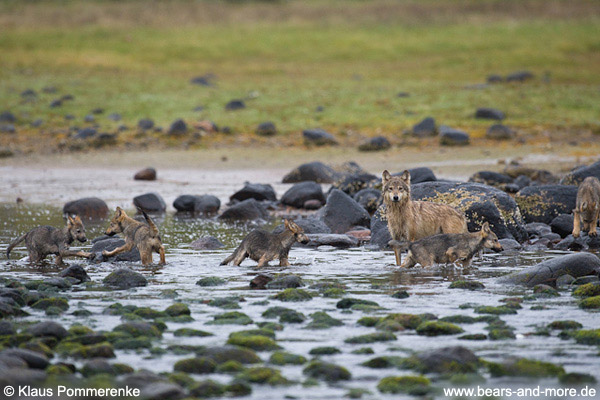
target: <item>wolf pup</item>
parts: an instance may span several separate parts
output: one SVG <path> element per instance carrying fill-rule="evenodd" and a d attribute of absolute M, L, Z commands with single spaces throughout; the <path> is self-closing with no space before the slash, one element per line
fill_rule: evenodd
<path fill-rule="evenodd" d="M 118 206 L 116 211 L 105 234 L 111 236 L 122 232 L 126 242 L 123 246 L 117 248 L 109 252 L 104 250 L 101 255 L 105 257 L 110 257 L 123 252 L 130 251 L 135 245 L 139 252 L 143 266 L 152 264 L 152 253 L 157 252 L 160 256 L 160 264 L 165 265 L 165 251 L 160 238 L 158 228 L 148 215 L 143 210 L 139 210 L 142 212 L 147 224 L 137 221 L 129 216 Z"/>
<path fill-rule="evenodd" d="M 79 216 L 72 217 L 68 216 L 67 226 L 61 229 L 59 229 L 49 226 L 42 226 L 35 228 L 11 242 L 7 249 L 6 254 L 7 258 L 10 258 L 10 253 L 15 246 L 24 240 L 29 254 L 29 262 L 33 264 L 38 264 L 48 255 L 52 254 L 56 255 L 55 262 L 57 266 L 64 266 L 63 257 L 76 256 L 90 258 L 93 254 L 82 251 L 75 251 L 69 250 L 69 246 L 75 239 L 82 243 L 87 241 L 84 226 Z"/>
<path fill-rule="evenodd" d="M 276 234 L 259 229 L 250 232 L 242 241 L 236 250 L 228 257 L 222 261 L 220 265 L 228 265 L 233 259 L 233 265 L 239 266 L 244 259 L 248 257 L 257 262 L 259 268 L 267 265 L 270 260 L 279 259 L 280 266 L 289 266 L 288 255 L 291 247 L 296 241 L 305 244 L 309 242 L 309 238 L 304 233 L 303 229 L 294 222 L 286 219 L 284 221 L 285 228 L 283 232 Z"/>
<path fill-rule="evenodd" d="M 383 201 L 386 207 L 386 214 L 389 231 L 393 240 L 410 242 L 441 233 L 468 233 L 466 219 L 463 213 L 448 205 L 425 201 L 413 201 L 411 197 L 410 174 L 406 169 L 400 177 L 392 176 L 386 169 L 382 176 L 382 191 Z M 394 250 L 396 258 L 396 264 L 400 266 L 400 251 L 397 246 Z"/>
<path fill-rule="evenodd" d="M 408 247 L 408 253 L 401 267 L 406 268 L 413 268 L 417 263 L 423 267 L 427 267 L 437 263 L 442 264 L 453 263 L 460 261 L 463 266 L 468 266 L 475 254 L 485 248 L 488 248 L 500 253 L 503 249 L 496 236 L 491 230 L 488 223 L 486 221 L 479 232 L 471 233 L 447 234 L 440 234 L 424 238 L 408 244 L 392 240 L 389 244 L 394 248 L 404 249 Z"/>
<path fill-rule="evenodd" d="M 581 224 L 583 221 L 583 229 L 588 232 L 589 236 L 593 237 L 597 236 L 597 232 L 596 228 L 598 224 L 598 220 L 600 211 L 600 181 L 595 177 L 586 177 L 580 185 L 577 194 L 576 203 L 576 207 L 573 211 L 574 214 L 573 229 L 572 235 L 576 238 L 580 236 Z"/>

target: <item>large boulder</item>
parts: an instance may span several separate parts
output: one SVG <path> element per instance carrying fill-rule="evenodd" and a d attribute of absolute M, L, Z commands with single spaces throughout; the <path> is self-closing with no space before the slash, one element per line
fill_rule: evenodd
<path fill-rule="evenodd" d="M 436 124 L 435 119 L 431 117 L 427 117 L 412 127 L 412 134 L 417 137 L 432 137 L 436 136 L 437 132 Z"/>
<path fill-rule="evenodd" d="M 353 197 L 355 201 L 365 208 L 370 214 L 374 213 L 378 209 L 382 202 L 382 198 L 381 191 L 377 189 L 369 188 L 364 188 L 356 193 Z"/>
<path fill-rule="evenodd" d="M 52 321 L 44 321 L 32 325 L 27 328 L 27 332 L 35 337 L 54 337 L 61 340 L 67 336 L 68 334 L 67 330 L 61 325 L 59 323 Z"/>
<path fill-rule="evenodd" d="M 588 166 L 583 166 L 576 169 L 567 174 L 560 182 L 561 184 L 566 185 L 579 185 L 586 177 L 593 176 L 600 179 L 600 160 Z"/>
<path fill-rule="evenodd" d="M 479 171 L 471 176 L 469 179 L 469 182 L 483 183 L 484 184 L 497 187 L 502 187 L 502 186 L 513 182 L 513 178 L 505 174 L 500 173 L 492 171 Z"/>
<path fill-rule="evenodd" d="M 340 178 L 333 183 L 332 187 L 340 190 L 351 196 L 353 196 L 361 190 L 365 188 L 374 186 L 380 182 L 380 179 L 376 176 L 369 173 L 362 172 L 360 173 L 351 173 L 342 175 Z"/>
<path fill-rule="evenodd" d="M 381 206 L 375 213 L 372 217 L 370 222 L 371 238 L 369 243 L 371 247 L 378 249 L 385 249 L 389 247 L 388 244 L 392 238 L 387 225 L 387 220 L 385 216 L 384 206 Z"/>
<path fill-rule="evenodd" d="M 330 246 L 338 248 L 344 248 L 355 247 L 359 245 L 359 240 L 355 237 L 349 235 L 343 234 L 307 234 L 310 240 L 305 246 L 309 247 Z"/>
<path fill-rule="evenodd" d="M 265 207 L 259 202 L 254 199 L 247 199 L 232 206 L 225 210 L 218 218 L 225 221 L 248 221 L 261 219 L 264 220 L 268 219 L 269 215 Z"/>
<path fill-rule="evenodd" d="M 573 215 L 569 214 L 560 214 L 551 221 L 550 225 L 552 232 L 559 234 L 560 236 L 564 238 L 572 233 L 574 225 L 574 219 Z"/>
<path fill-rule="evenodd" d="M 330 167 L 320 162 L 317 161 L 303 164 L 286 174 L 281 182 L 286 183 L 295 183 L 307 181 L 311 181 L 319 183 L 333 183 L 338 176 L 338 173 Z"/>
<path fill-rule="evenodd" d="M 303 218 L 295 219 L 294 222 L 303 229 L 305 234 L 331 234 L 331 230 L 322 220 L 312 217 L 308 218 Z M 273 231 L 273 233 L 281 233 L 285 229 L 284 224 L 279 224 Z"/>
<path fill-rule="evenodd" d="M 426 182 L 412 185 L 412 199 L 417 200 L 425 200 L 448 204 L 464 212 L 467 218 L 469 231 L 478 231 L 484 222 L 488 222 L 492 230 L 500 239 L 505 238 L 514 239 L 520 242 L 525 241 L 528 237 L 520 211 L 515 201 L 506 193 L 496 188 L 478 183 L 457 183 L 436 181 L 438 182 Z"/>
<path fill-rule="evenodd" d="M 369 139 L 359 145 L 358 150 L 361 151 L 377 151 L 386 150 L 390 148 L 391 144 L 387 138 L 383 136 L 378 136 Z"/>
<path fill-rule="evenodd" d="M 125 244 L 125 240 L 115 237 L 111 237 L 103 236 L 99 238 L 94 240 L 90 252 L 96 254 L 100 254 L 104 251 L 109 252 Z M 132 262 L 136 262 L 141 261 L 139 251 L 135 245 L 130 251 L 120 253 L 114 256 L 107 259 L 107 261 L 112 262 L 119 262 L 123 261 Z"/>
<path fill-rule="evenodd" d="M 217 213 L 220 207 L 221 203 L 217 196 L 209 195 L 181 195 L 174 200 L 173 207 L 179 212 L 189 212 L 201 214 L 209 216 Z"/>
<path fill-rule="evenodd" d="M 600 260 L 596 255 L 589 253 L 577 253 L 557 257 L 540 263 L 522 270 L 500 278 L 497 280 L 501 283 L 516 284 L 532 287 L 539 284 L 544 284 L 552 286 L 556 286 L 556 279 L 563 275 L 568 274 L 575 278 L 583 276 L 596 275 L 600 275 Z"/>
<path fill-rule="evenodd" d="M 512 138 L 515 136 L 515 132 L 509 127 L 501 124 L 494 124 L 489 127 L 486 132 L 486 138 L 496 140 L 507 140 Z"/>
<path fill-rule="evenodd" d="M 413 184 L 425 182 L 437 181 L 437 178 L 434 173 L 430 168 L 426 167 L 417 167 L 415 168 L 408 169 L 411 179 L 411 183 Z M 394 173 L 393 176 L 400 176 L 404 173 L 403 172 Z"/>
<path fill-rule="evenodd" d="M 147 280 L 143 275 L 128 268 L 119 268 L 108 275 L 103 279 L 103 283 L 108 286 L 117 288 L 122 289 L 129 289 L 129 288 L 145 286 L 147 285 Z"/>
<path fill-rule="evenodd" d="M 148 167 L 137 172 L 134 176 L 134 180 L 136 180 L 153 181 L 157 179 L 157 173 L 155 168 L 149 167 Z"/>
<path fill-rule="evenodd" d="M 147 212 L 164 212 L 166 209 L 166 204 L 161 196 L 157 193 L 148 193 L 134 197 L 133 202 L 136 207 L 141 209 Z"/>
<path fill-rule="evenodd" d="M 77 215 L 81 218 L 95 220 L 107 218 L 109 211 L 107 204 L 101 199 L 94 197 L 90 197 L 88 198 L 84 198 L 68 202 L 63 206 L 63 214 Z"/>
<path fill-rule="evenodd" d="M 276 194 L 272 186 L 268 184 L 246 183 L 244 187 L 235 193 L 230 197 L 230 201 L 235 201 L 233 200 L 242 201 L 251 198 L 261 201 L 267 200 L 268 201 L 276 201 Z"/>
<path fill-rule="evenodd" d="M 541 185 L 539 186 L 528 186 L 520 190 L 515 196 L 515 200 L 519 206 L 523 217 L 526 222 L 541 222 L 550 224 L 554 218 L 561 214 L 570 214 L 575 207 L 578 186 L 554 185 Z"/>
<path fill-rule="evenodd" d="M 461 346 L 451 346 L 418 353 L 414 356 L 418 362 L 423 373 L 433 373 L 466 372 L 474 372 L 479 362 L 478 357 L 470 350 Z"/>
<path fill-rule="evenodd" d="M 328 196 L 326 205 L 318 213 L 327 226 L 331 229 L 332 233 L 344 233 L 356 226 L 370 227 L 370 216 L 366 210 L 352 198 L 345 193 L 337 189 L 333 189 Z"/>
<path fill-rule="evenodd" d="M 310 181 L 305 182 L 301 182 L 294 185 L 284 193 L 280 200 L 280 202 L 284 205 L 290 206 L 298 208 L 302 208 L 307 201 L 312 200 L 316 200 L 324 204 L 326 200 L 320 184 Z"/>
<path fill-rule="evenodd" d="M 73 264 L 68 267 L 60 272 L 59 275 L 60 277 L 67 278 L 68 277 L 73 279 L 79 283 L 90 281 L 91 279 L 83 267 L 79 264 Z"/>
<path fill-rule="evenodd" d="M 446 146 L 462 146 L 470 144 L 470 136 L 466 132 L 453 128 L 446 126 L 440 126 L 439 130 L 440 144 Z"/>
<path fill-rule="evenodd" d="M 505 113 L 497 109 L 485 107 L 484 107 L 476 109 L 475 118 L 482 119 L 489 119 L 501 121 L 505 118 Z"/>
<path fill-rule="evenodd" d="M 170 126 L 167 132 L 168 135 L 175 136 L 183 135 L 183 134 L 187 133 L 188 129 L 188 127 L 184 120 L 180 119 L 176 119 Z"/>
<path fill-rule="evenodd" d="M 338 143 L 334 136 L 327 132 L 321 129 L 311 129 L 303 131 L 303 135 L 304 141 L 306 145 L 314 145 L 318 146 L 329 145 L 337 145 Z"/>

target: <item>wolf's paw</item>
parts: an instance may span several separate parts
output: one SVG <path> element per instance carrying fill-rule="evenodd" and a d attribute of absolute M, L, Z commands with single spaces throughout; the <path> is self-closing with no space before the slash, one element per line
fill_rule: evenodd
<path fill-rule="evenodd" d="M 591 231 L 587 234 L 591 237 L 596 237 L 598 235 L 596 231 Z"/>

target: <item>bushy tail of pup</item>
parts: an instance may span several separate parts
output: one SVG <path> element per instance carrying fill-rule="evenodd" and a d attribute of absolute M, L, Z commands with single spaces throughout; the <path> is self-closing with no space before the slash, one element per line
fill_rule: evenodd
<path fill-rule="evenodd" d="M 25 240 L 26 236 L 26 234 L 24 234 L 10 243 L 6 251 L 6 255 L 8 260 L 10 257 L 10 253 L 14 247 L 15 247 L 20 243 Z"/>
<path fill-rule="evenodd" d="M 153 234 L 153 236 L 158 237 L 159 237 L 159 232 L 158 228 L 152 220 L 143 209 L 139 208 L 137 209 L 140 211 L 141 211 Z"/>

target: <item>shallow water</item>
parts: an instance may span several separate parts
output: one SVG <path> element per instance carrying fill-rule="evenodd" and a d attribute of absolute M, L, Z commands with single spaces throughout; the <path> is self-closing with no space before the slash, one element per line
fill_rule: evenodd
<path fill-rule="evenodd" d="M 554 331 L 550 337 L 529 335 L 554 320 L 577 320 L 586 328 L 599 328 L 600 314 L 581 310 L 568 292 L 562 292 L 559 298 L 526 300 L 517 314 L 500 317 L 516 330 L 517 340 L 469 341 L 456 339 L 460 335 L 431 337 L 417 335 L 413 329 L 395 333 L 397 341 L 360 345 L 343 343 L 346 338 L 375 332 L 375 328 L 358 325 L 357 320 L 366 315 L 383 316 L 393 312 L 417 314 L 430 313 L 440 317 L 456 314 L 478 316 L 472 309 L 459 309 L 460 304 L 499 305 L 503 297 L 531 294 L 531 289 L 496 284 L 495 278 L 559 254 L 555 253 L 486 254 L 475 260 L 471 268 L 440 267 L 399 271 L 393 264 L 393 253 L 368 251 L 362 248 L 344 250 L 322 247 L 317 249 L 293 248 L 290 254 L 291 267 L 270 266 L 263 271 L 271 273 L 291 273 L 301 276 L 307 285 L 324 281 L 339 281 L 347 286 L 347 296 L 376 301 L 384 309 L 370 312 L 341 310 L 336 308 L 337 299 L 317 295 L 311 301 L 292 303 L 269 299 L 280 290 L 250 290 L 248 284 L 257 273 L 254 262 L 247 260 L 239 267 L 218 265 L 252 226 L 222 224 L 213 220 L 185 218 L 169 213 L 157 219 L 167 251 L 167 266 L 143 268 L 140 264 L 124 264 L 144 274 L 149 280 L 148 286 L 124 291 L 100 291 L 102 279 L 115 268 L 115 264 L 103 263 L 85 267 L 94 284 L 89 287 L 75 286 L 65 294 L 70 298 L 70 310 L 53 319 L 67 327 L 79 322 L 96 330 L 110 330 L 122 322 L 119 316 L 104 315 L 101 311 L 115 302 L 162 310 L 175 301 L 189 304 L 194 321 L 189 323 L 167 323 L 168 329 L 156 346 L 165 348 L 172 344 L 223 345 L 231 332 L 254 328 L 256 325 L 207 325 L 215 315 L 230 311 L 206 305 L 208 299 L 235 295 L 243 297 L 238 310 L 248 315 L 255 322 L 272 321 L 260 316 L 268 307 L 283 306 L 302 312 L 308 319 L 302 324 L 284 324 L 284 330 L 276 332 L 277 343 L 286 351 L 312 358 L 308 353 L 313 347 L 336 346 L 342 354 L 319 356 L 324 360 L 348 367 L 353 380 L 333 385 L 270 387 L 266 385 L 253 385 L 252 399 L 279 399 L 286 395 L 303 399 L 340 398 L 351 388 L 368 389 L 372 394 L 363 398 L 404 398 L 398 395 L 381 395 L 375 387 L 382 377 L 393 375 L 412 375 L 416 373 L 395 369 L 371 369 L 360 365 L 377 356 L 391 355 L 406 356 L 418 351 L 453 345 L 464 345 L 486 360 L 499 361 L 516 356 L 562 364 L 567 372 L 591 373 L 600 381 L 600 358 L 596 347 L 576 344 L 574 340 L 560 340 Z M 60 209 L 50 206 L 0 204 L 0 249 L 3 255 L 9 240 L 38 225 L 62 226 L 63 222 Z M 174 362 L 193 355 L 151 355 L 148 351 L 116 350 L 117 362 L 158 372 L 172 372 Z M 24 247 L 19 247 L 12 252 L 13 260 L 0 262 L 0 277 L 24 280 L 55 276 L 57 271 L 50 262 L 43 268 L 27 266 Z M 321 330 L 306 330 L 310 313 L 323 311 L 344 322 L 344 326 Z M 212 234 L 226 244 L 226 249 L 213 251 L 195 251 L 189 245 L 195 238 Z M 478 280 L 486 286 L 485 290 L 471 291 L 448 288 L 450 282 L 459 279 Z M 183 338 L 173 336 L 173 331 L 182 327 L 211 331 L 215 336 Z M 275 366 L 290 380 L 303 382 L 302 366 Z M 194 282 L 206 276 L 218 276 L 226 280 L 225 286 L 199 287 Z M 524 386 L 528 381 L 504 378 L 487 380 L 490 386 Z M 99 236 L 108 223 L 87 224 L 87 235 L 90 239 Z M 485 333 L 485 323 L 459 324 L 466 333 Z M 44 312 L 27 308 L 32 315 L 19 320 L 34 321 L 48 319 Z M 228 383 L 232 378 L 224 373 L 196 376 Z M 408 299 L 394 299 L 390 295 L 401 288 L 411 293 Z M 83 318 L 71 315 L 72 311 L 80 308 L 91 310 L 92 316 Z M 371 347 L 376 354 L 360 355 L 351 352 L 362 347 Z M 178 292 L 175 300 L 164 298 L 163 293 L 170 290 Z M 548 386 L 556 385 L 556 379 L 539 383 Z M 268 360 L 271 352 L 261 352 L 261 359 Z M 546 305 L 546 310 L 531 310 L 536 305 Z M 450 383 L 438 382 L 437 387 L 448 387 Z M 276 226 L 273 220 L 267 227 Z"/>

